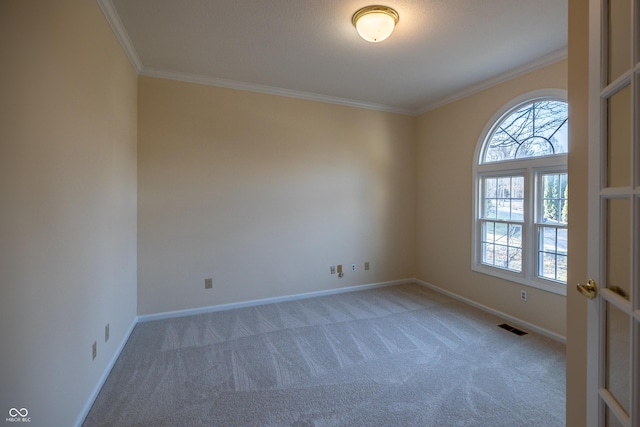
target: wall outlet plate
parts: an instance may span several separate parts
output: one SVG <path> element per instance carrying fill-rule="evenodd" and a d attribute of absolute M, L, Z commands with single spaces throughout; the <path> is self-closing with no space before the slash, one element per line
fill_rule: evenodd
<path fill-rule="evenodd" d="M 110 333 L 110 326 L 108 323 L 105 327 L 105 341 L 106 343 L 109 339 Z"/>
<path fill-rule="evenodd" d="M 355 272 L 356 270 L 356 264 L 352 264 L 351 269 L 352 272 Z"/>
<path fill-rule="evenodd" d="M 96 360 L 95 359 L 97 356 L 97 343 L 95 340 L 92 345 L 92 360 Z"/>
<path fill-rule="evenodd" d="M 521 300 L 526 302 L 527 300 L 527 291 L 525 290 L 521 290 L 520 296 Z"/>
<path fill-rule="evenodd" d="M 330 269 L 330 274 L 335 274 L 336 272 L 336 268 L 335 266 L 331 266 Z"/>
<path fill-rule="evenodd" d="M 205 289 L 212 289 L 213 285 L 212 278 L 206 278 L 205 281 Z"/>
<path fill-rule="evenodd" d="M 365 262 L 364 265 L 364 270 L 366 271 L 370 270 L 370 262 Z"/>

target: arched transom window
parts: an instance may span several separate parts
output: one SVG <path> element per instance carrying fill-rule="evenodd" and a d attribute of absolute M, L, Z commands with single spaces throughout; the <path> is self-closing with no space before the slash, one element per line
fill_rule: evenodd
<path fill-rule="evenodd" d="M 496 125 L 489 139 L 486 143 L 481 163 L 486 163 L 553 155 L 567 153 L 568 149 L 567 144 L 568 115 L 566 102 L 554 100 L 541 100 L 528 103 L 511 112 Z"/>
<path fill-rule="evenodd" d="M 566 295 L 568 218 L 568 176 L 567 172 L 568 124 L 567 104 L 564 100 L 564 92 L 550 90 L 524 96 L 506 105 L 487 125 L 478 143 L 474 177 L 475 198 L 474 221 L 473 269 L 519 283 Z"/>

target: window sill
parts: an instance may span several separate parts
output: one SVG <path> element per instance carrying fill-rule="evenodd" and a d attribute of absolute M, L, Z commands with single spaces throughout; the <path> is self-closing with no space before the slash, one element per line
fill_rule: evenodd
<path fill-rule="evenodd" d="M 504 270 L 483 265 L 473 265 L 472 270 L 476 272 L 492 276 L 521 285 L 523 285 L 535 288 L 563 296 L 567 296 L 567 285 L 542 279 L 536 279 L 534 280 L 526 278 L 520 273 L 511 272 Z"/>

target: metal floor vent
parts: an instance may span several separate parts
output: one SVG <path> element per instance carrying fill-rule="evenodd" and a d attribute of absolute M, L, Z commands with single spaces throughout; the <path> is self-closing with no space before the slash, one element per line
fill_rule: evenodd
<path fill-rule="evenodd" d="M 504 329 L 517 335 L 520 336 L 526 335 L 528 333 L 513 327 L 507 324 L 502 324 L 497 326 Z"/>

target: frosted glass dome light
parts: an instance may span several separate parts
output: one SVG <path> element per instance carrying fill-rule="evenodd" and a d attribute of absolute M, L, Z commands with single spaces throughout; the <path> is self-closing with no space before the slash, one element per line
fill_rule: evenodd
<path fill-rule="evenodd" d="M 386 6 L 377 6 L 367 6 L 357 11 L 352 18 L 352 22 L 358 33 L 364 40 L 375 43 L 383 41 L 391 35 L 399 19 L 398 13 L 393 9 Z"/>

